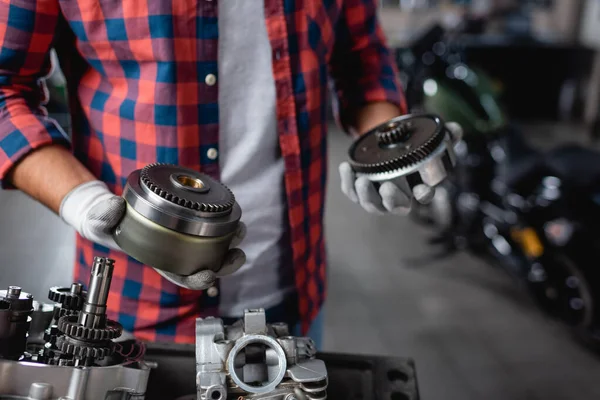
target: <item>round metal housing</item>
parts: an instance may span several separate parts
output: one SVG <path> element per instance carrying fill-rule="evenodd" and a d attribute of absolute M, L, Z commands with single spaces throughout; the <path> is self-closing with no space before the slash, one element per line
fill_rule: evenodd
<path fill-rule="evenodd" d="M 241 209 L 235 200 L 234 196 L 226 186 L 206 175 L 190 169 L 170 164 L 152 164 L 142 169 L 132 172 L 129 176 L 122 195 L 127 204 L 125 215 L 115 230 L 113 236 L 116 242 L 128 255 L 145 264 L 155 268 L 181 275 L 189 275 L 204 269 L 218 270 L 237 230 L 241 216 Z"/>
<path fill-rule="evenodd" d="M 441 183 L 448 175 L 449 171 L 454 167 L 456 160 L 452 136 L 439 116 L 426 114 L 422 115 L 406 115 L 397 117 L 382 124 L 369 131 L 354 141 L 349 150 L 349 162 L 354 171 L 359 175 L 367 176 L 370 181 L 381 182 L 395 180 L 406 180 L 411 188 L 422 183 L 434 187 Z"/>

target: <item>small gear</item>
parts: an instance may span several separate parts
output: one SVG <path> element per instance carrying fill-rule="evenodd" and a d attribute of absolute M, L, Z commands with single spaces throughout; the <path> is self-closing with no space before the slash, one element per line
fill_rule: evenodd
<path fill-rule="evenodd" d="M 119 323 L 108 319 L 104 328 L 88 328 L 78 324 L 78 315 L 71 315 L 62 317 L 58 320 L 58 330 L 68 336 L 79 340 L 92 341 L 102 341 L 115 339 L 121 336 L 123 328 Z"/>
<path fill-rule="evenodd" d="M 177 205 L 202 212 L 219 213 L 231 210 L 235 203 L 235 198 L 232 192 L 225 186 L 207 176 L 196 171 L 168 164 L 158 163 L 148 165 L 141 170 L 140 175 L 140 179 L 146 188 L 163 198 Z M 183 186 L 191 187 L 193 190 L 188 193 L 174 186 L 170 178 L 176 171 L 183 180 Z M 201 189 L 203 180 L 212 185 L 214 190 L 203 192 Z M 219 195 L 214 196 L 214 191 L 220 186 Z"/>
<path fill-rule="evenodd" d="M 94 344 L 75 341 L 65 336 L 60 336 L 57 340 L 57 346 L 60 351 L 66 354 L 81 358 L 90 358 L 101 359 L 111 355 L 114 352 L 115 346 L 113 342 L 107 341 Z"/>
<path fill-rule="evenodd" d="M 57 286 L 50 288 L 48 297 L 52 302 L 61 304 L 62 308 L 74 310 L 80 310 L 83 306 L 85 299 L 85 292 L 81 291 L 78 293 L 73 293 L 72 287 L 60 287 Z"/>
<path fill-rule="evenodd" d="M 397 122 L 392 122 L 385 124 L 377 130 L 376 134 L 378 141 L 381 145 L 393 145 L 402 141 L 406 139 L 411 132 L 414 127 L 411 121 L 406 121 L 405 123 Z"/>
<path fill-rule="evenodd" d="M 64 316 L 77 315 L 79 314 L 79 310 L 75 310 L 64 308 L 63 308 L 59 306 L 54 308 L 53 313 L 53 317 L 54 321 L 58 321 L 60 318 Z"/>
<path fill-rule="evenodd" d="M 424 160 L 439 148 L 447 134 L 440 118 L 426 115 L 424 116 L 405 116 L 396 118 L 367 132 L 354 142 L 350 149 L 350 164 L 355 171 L 360 173 L 373 174 L 396 171 L 416 164 Z"/>

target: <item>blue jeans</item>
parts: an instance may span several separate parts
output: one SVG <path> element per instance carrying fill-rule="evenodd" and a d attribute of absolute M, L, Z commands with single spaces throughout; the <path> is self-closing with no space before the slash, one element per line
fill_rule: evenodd
<path fill-rule="evenodd" d="M 322 350 L 323 333 L 323 310 L 321 309 L 316 317 L 313 321 L 306 336 L 310 337 L 314 340 L 317 350 L 320 351 Z M 295 336 L 301 336 L 301 324 L 297 323 L 292 330 L 292 334 Z"/>

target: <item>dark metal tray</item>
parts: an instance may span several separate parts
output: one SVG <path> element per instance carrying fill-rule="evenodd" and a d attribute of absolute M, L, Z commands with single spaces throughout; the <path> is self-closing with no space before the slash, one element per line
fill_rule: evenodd
<path fill-rule="evenodd" d="M 328 399 L 333 400 L 419 400 L 419 395 L 415 367 L 413 360 L 405 358 L 342 354 L 334 353 L 319 353 L 317 357 L 326 363 L 329 377 Z M 146 400 L 160 400 L 175 399 L 179 397 L 195 393 L 195 349 L 193 345 L 186 345 L 155 343 L 148 343 L 145 360 L 157 363 L 157 367 L 151 371 Z"/>

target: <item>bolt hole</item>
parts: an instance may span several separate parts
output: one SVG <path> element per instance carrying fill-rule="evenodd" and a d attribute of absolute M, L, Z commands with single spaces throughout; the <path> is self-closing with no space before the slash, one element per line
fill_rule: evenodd
<path fill-rule="evenodd" d="M 393 392 L 391 395 L 391 400 L 410 400 L 410 398 L 407 394 L 400 392 Z"/>
<path fill-rule="evenodd" d="M 397 369 L 393 369 L 388 371 L 388 379 L 391 381 L 401 381 L 405 382 L 409 379 L 408 375 L 401 371 Z"/>
<path fill-rule="evenodd" d="M 221 392 L 217 391 L 213 391 L 211 395 L 211 399 L 214 400 L 221 400 L 222 396 Z"/>

